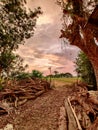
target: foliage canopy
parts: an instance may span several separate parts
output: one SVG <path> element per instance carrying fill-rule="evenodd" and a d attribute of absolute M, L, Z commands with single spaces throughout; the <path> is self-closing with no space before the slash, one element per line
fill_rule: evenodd
<path fill-rule="evenodd" d="M 78 76 L 80 76 L 84 82 L 85 82 L 90 85 L 93 85 L 95 90 L 96 86 L 96 80 L 94 70 L 92 65 L 85 53 L 82 52 L 82 50 L 79 54 L 77 59 L 76 60 L 76 71 L 78 74 Z"/>
<path fill-rule="evenodd" d="M 20 44 L 24 44 L 26 39 L 30 38 L 34 33 L 36 22 L 37 19 L 39 14 L 42 14 L 40 7 L 36 8 L 33 12 L 32 10 L 27 8 L 26 4 L 26 0 L 1 0 L 0 3 L 0 77 L 2 74 L 7 75 L 9 74 L 7 73 L 11 73 L 12 69 L 16 71 L 17 69 L 17 72 L 19 68 L 21 70 L 23 69 L 22 65 L 22 59 L 14 53 L 18 48 Z M 17 66 L 21 65 L 20 66 L 20 67 Z M 15 74 L 14 71 L 13 73 Z"/>

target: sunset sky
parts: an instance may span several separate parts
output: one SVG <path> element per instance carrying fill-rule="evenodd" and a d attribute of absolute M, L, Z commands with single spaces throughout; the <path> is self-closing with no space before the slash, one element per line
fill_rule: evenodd
<path fill-rule="evenodd" d="M 35 69 L 39 70 L 45 74 L 47 74 L 49 73 L 49 69 L 47 68 L 51 67 L 52 68 L 52 72 L 56 70 L 56 71 L 61 72 L 65 72 L 63 73 L 69 72 L 73 74 L 75 74 L 74 69 L 75 71 L 74 62 L 76 57 L 79 49 L 77 47 L 64 44 L 62 40 L 60 38 L 59 40 L 60 32 L 60 31 L 62 27 L 62 22 L 64 22 L 60 19 L 62 19 L 61 13 L 62 14 L 60 7 L 57 5 L 56 4 L 54 0 L 27 0 L 28 2 L 28 7 L 31 7 L 29 8 L 34 9 L 34 7 L 40 6 L 43 12 L 43 13 L 39 18 L 37 22 L 36 29 L 33 37 L 28 40 L 27 40 L 25 44 L 20 46 L 19 53 L 23 58 L 24 59 L 24 63 L 28 64 L 29 66 L 28 70 L 31 71 L 34 69 Z"/>

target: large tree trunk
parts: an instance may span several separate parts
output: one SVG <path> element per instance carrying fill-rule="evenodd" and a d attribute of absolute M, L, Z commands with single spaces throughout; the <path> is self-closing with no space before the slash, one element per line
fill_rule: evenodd
<path fill-rule="evenodd" d="M 82 39 L 81 40 L 80 35 L 77 35 L 76 39 L 73 40 L 75 41 L 71 44 L 78 46 L 88 57 L 92 64 L 95 74 L 96 79 L 97 89 L 98 91 L 98 47 L 95 43 L 94 36 L 92 34 L 92 29 L 90 25 L 88 25 L 87 28 L 83 29 L 82 31 L 84 38 Z M 96 88 L 96 86 L 93 87 Z"/>
<path fill-rule="evenodd" d="M 64 37 L 68 39 L 70 43 L 70 44 L 78 46 L 88 57 L 90 60 L 93 66 L 95 74 L 97 85 L 97 91 L 98 89 L 98 45 L 96 44 L 95 37 L 98 43 L 98 5 L 96 5 L 96 6 L 92 13 L 88 19 L 89 20 L 84 19 L 86 18 L 82 16 L 82 17 L 75 11 L 77 10 L 73 10 L 77 13 L 73 15 L 75 16 L 73 17 L 71 17 L 73 21 L 71 25 L 67 26 L 69 25 L 65 24 L 65 31 L 61 30 L 62 34 L 60 38 Z M 70 31 L 66 31 L 66 29 L 68 30 Z M 68 12 L 69 14 L 71 13 L 69 12 Z M 66 13 L 63 14 L 66 15 Z"/>
<path fill-rule="evenodd" d="M 87 54 L 87 55 L 92 64 L 95 74 L 96 79 L 97 89 L 98 91 L 98 47 L 96 43 L 95 42 L 94 36 L 93 33 L 94 35 L 94 30 L 95 30 L 91 24 L 88 24 L 84 30 L 84 36 L 85 34 L 84 39 L 85 43 L 86 41 L 86 46 L 83 46 L 85 47 L 81 49 Z"/>
<path fill-rule="evenodd" d="M 89 48 L 89 46 L 86 50 L 85 46 L 83 46 L 79 45 L 78 47 L 86 54 L 91 62 L 91 63 L 93 67 L 96 79 L 96 83 L 93 83 L 97 85 L 97 89 L 95 85 L 94 88 L 98 90 L 98 54 L 94 52 L 94 48 Z M 92 44 L 93 44 L 93 43 L 92 42 Z M 88 50 L 89 50 L 89 51 L 88 52 Z M 98 50 L 97 49 L 97 51 L 98 51 Z M 95 54 L 94 55 L 94 53 L 95 53 Z"/>
<path fill-rule="evenodd" d="M 98 55 L 96 57 L 95 56 L 91 62 L 93 66 L 95 74 L 97 86 L 97 91 L 98 89 L 98 58 L 96 58 Z"/>

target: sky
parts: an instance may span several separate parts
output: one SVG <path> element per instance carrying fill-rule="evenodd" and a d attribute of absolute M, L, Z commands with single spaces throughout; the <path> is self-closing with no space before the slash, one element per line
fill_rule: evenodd
<path fill-rule="evenodd" d="M 73 46 L 71 46 L 68 44 L 63 43 L 63 40 L 60 39 L 60 29 L 61 31 L 63 21 L 62 20 L 62 12 L 59 6 L 57 5 L 55 0 L 26 0 L 28 1 L 27 6 L 33 10 L 36 7 L 40 6 L 43 12 L 43 14 L 38 18 L 35 33 L 34 31 L 34 36 L 28 40 L 27 40 L 25 44 L 20 46 L 18 52 L 23 59 L 24 59 L 24 63 L 29 65 L 28 70 L 29 72 L 35 69 L 40 71 L 46 75 L 49 74 L 49 67 L 51 67 L 52 72 L 57 71 L 60 73 L 62 72 L 65 73 L 69 72 L 75 75 L 76 74 L 75 70 L 75 66 L 74 62 L 79 50 L 77 47 Z"/>

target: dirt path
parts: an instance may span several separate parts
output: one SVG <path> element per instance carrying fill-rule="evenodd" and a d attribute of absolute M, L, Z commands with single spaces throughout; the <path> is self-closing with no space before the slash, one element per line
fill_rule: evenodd
<path fill-rule="evenodd" d="M 4 123 L 5 125 L 9 124 L 13 124 L 14 130 L 65 130 L 64 125 L 64 107 L 64 103 L 65 97 L 66 99 L 70 92 L 70 91 L 69 87 L 65 86 L 65 87 L 56 88 L 52 90 L 50 90 L 42 95 L 36 99 L 32 101 L 33 100 L 30 100 L 26 103 L 20 107 L 18 108 L 12 113 L 11 114 L 4 117 L 0 120 L 3 124 L 3 127 L 0 124 L 0 128 L 5 128 L 4 127 Z M 61 125 L 58 123 L 61 122 Z M 11 130 L 13 130 L 12 128 Z"/>
<path fill-rule="evenodd" d="M 60 115 L 60 107 L 61 109 L 61 114 L 63 108 L 62 108 L 64 104 L 64 100 L 68 95 L 68 88 L 66 87 L 61 87 L 63 88 L 51 90 L 48 92 L 42 95 L 42 96 L 37 98 L 36 100 L 27 102 L 27 103 L 18 110 L 17 111 L 15 117 L 12 118 L 16 119 L 14 121 L 15 126 L 15 130 L 56 130 L 61 129 L 58 126 Z"/>

